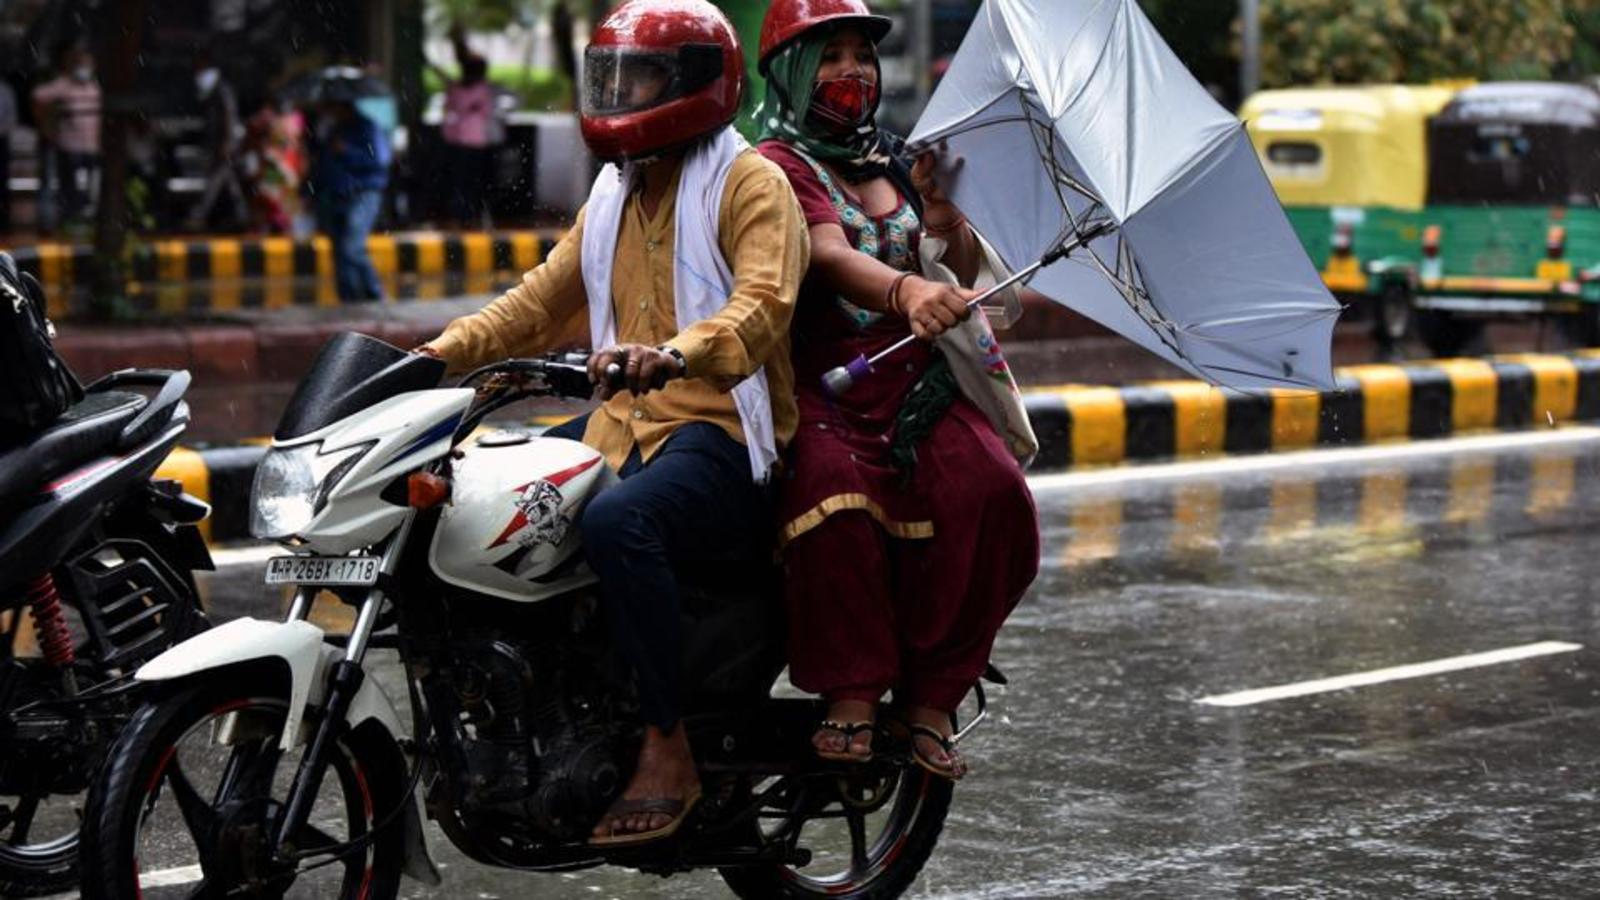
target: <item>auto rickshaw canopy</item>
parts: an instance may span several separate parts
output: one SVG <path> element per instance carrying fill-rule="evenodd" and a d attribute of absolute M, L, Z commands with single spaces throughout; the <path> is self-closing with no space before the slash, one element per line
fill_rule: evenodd
<path fill-rule="evenodd" d="M 1239 110 L 1266 171 L 1284 206 L 1332 206 L 1387 207 L 1405 210 L 1420 210 L 1427 199 L 1427 121 L 1455 96 L 1458 88 L 1451 86 L 1372 85 L 1281 89 L 1257 92 Z"/>
<path fill-rule="evenodd" d="M 1551 206 L 1600 207 L 1600 92 L 1588 85 L 1544 82 L 1485 83 L 1465 90 L 1441 111 L 1430 126 L 1430 203 L 1446 205 Z"/>

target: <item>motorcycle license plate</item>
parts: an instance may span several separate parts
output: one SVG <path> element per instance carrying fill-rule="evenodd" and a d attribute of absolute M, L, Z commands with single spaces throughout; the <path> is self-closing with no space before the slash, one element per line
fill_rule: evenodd
<path fill-rule="evenodd" d="M 334 585 L 370 586 L 376 583 L 379 573 L 380 559 L 372 556 L 348 557 L 285 556 L 269 559 L 264 582 L 271 584 Z"/>

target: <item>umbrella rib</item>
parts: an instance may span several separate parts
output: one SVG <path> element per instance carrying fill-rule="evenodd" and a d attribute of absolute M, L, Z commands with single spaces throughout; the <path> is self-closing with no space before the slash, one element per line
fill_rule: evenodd
<path fill-rule="evenodd" d="M 923 147 L 954 136 L 984 129 L 990 126 L 1017 122 L 1027 120 L 1025 116 L 1007 116 L 974 122 L 983 113 L 1007 99 L 1008 93 L 997 95 L 993 100 L 974 110 L 952 125 L 946 126 L 943 130 L 932 133 L 908 145 L 908 147 Z M 1016 93 L 1022 94 L 1021 89 L 1013 88 Z"/>
<path fill-rule="evenodd" d="M 1285 377 L 1274 376 L 1261 372 L 1214 364 L 1201 365 L 1196 363 L 1194 364 L 1204 372 L 1214 372 L 1228 373 L 1278 382 L 1283 384 L 1307 388 L 1320 393 L 1320 388 L 1316 382 Z M 1248 389 L 1233 389 L 1248 393 Z"/>
<path fill-rule="evenodd" d="M 1022 119 L 1027 122 L 1038 153 L 1044 165 L 1053 190 L 1067 221 L 1063 231 L 1057 234 L 1052 245 L 1057 247 L 1071 236 L 1079 236 L 1093 223 L 1096 212 L 1105 208 L 1103 200 L 1066 170 L 1055 155 L 1057 136 L 1052 122 L 1047 128 L 1033 115 L 1026 94 L 1018 94 L 1024 114 Z M 1091 206 L 1079 217 L 1074 218 L 1071 205 L 1063 191 L 1063 187 L 1087 200 Z"/>
<path fill-rule="evenodd" d="M 1119 295 L 1140 320 L 1144 322 L 1164 345 L 1179 357 L 1199 365 L 1178 347 L 1176 340 L 1177 326 L 1160 313 L 1144 288 L 1140 285 L 1137 266 L 1129 256 L 1131 268 L 1128 279 L 1115 276 L 1092 248 L 1086 247 L 1093 265 L 1114 287 Z M 1119 256 L 1126 246 L 1126 239 L 1119 237 Z"/>
<path fill-rule="evenodd" d="M 1062 178 L 1066 173 L 1062 172 L 1055 156 L 1055 146 L 1056 134 L 1053 127 L 1041 129 L 1038 119 L 1033 116 L 1026 94 L 1019 92 L 1019 101 L 1038 152 L 1051 176 L 1050 181 L 1059 203 L 1069 222 L 1072 222 L 1071 207 L 1061 189 Z"/>
<path fill-rule="evenodd" d="M 1288 326 L 1281 330 L 1257 336 L 1255 340 L 1267 340 L 1292 334 L 1324 319 L 1336 317 L 1342 310 L 1313 310 L 1271 317 L 1275 320 L 1282 320 L 1297 323 Z M 1199 323 L 1176 328 L 1186 336 L 1207 343 L 1227 346 L 1235 344 L 1234 339 L 1209 336 L 1200 329 L 1216 323 Z"/>

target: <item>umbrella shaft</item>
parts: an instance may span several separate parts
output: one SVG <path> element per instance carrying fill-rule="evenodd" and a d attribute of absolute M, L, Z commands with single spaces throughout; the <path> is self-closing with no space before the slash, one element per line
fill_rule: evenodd
<path fill-rule="evenodd" d="M 1081 236 L 1075 235 L 1055 250 L 1047 254 L 1038 261 L 1018 271 L 971 300 L 966 305 L 969 311 L 998 293 L 1031 276 L 1041 268 L 1065 257 L 1075 250 L 1110 230 L 1109 223 L 1093 228 Z M 915 335 L 909 335 L 867 359 L 868 365 L 875 364 L 915 341 Z"/>

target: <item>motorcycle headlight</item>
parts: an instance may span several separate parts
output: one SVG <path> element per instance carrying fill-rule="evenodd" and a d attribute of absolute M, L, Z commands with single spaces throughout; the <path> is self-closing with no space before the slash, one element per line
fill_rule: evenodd
<path fill-rule="evenodd" d="M 296 535 L 312 521 L 326 503 L 330 493 L 372 447 L 374 443 L 367 443 L 324 454 L 320 443 L 287 449 L 269 451 L 257 467 L 252 490 L 250 531 L 253 536 L 262 539 L 278 540 Z"/>

